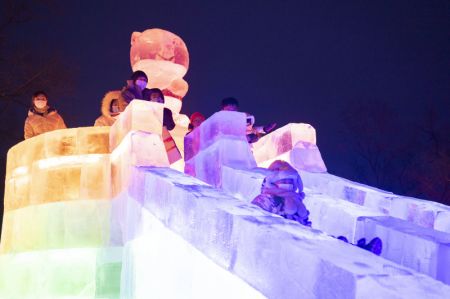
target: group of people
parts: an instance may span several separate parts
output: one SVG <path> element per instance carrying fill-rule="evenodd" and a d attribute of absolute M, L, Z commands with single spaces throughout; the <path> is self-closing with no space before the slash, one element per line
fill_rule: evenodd
<path fill-rule="evenodd" d="M 160 89 L 156 88 L 147 88 L 148 76 L 142 71 L 135 71 L 127 82 L 127 85 L 121 90 L 107 92 L 102 100 L 101 109 L 101 116 L 95 120 L 94 126 L 112 126 L 120 114 L 133 99 L 138 99 L 157 102 L 164 103 L 164 95 Z M 38 91 L 33 94 L 32 98 L 31 107 L 28 112 L 28 116 L 25 122 L 24 133 L 24 138 L 27 139 L 49 131 L 67 128 L 63 119 L 54 108 L 49 105 L 47 94 L 43 91 Z M 275 129 L 276 123 L 272 123 L 266 126 L 254 126 L 255 120 L 254 116 L 247 113 L 247 138 L 250 144 L 257 141 L 262 136 Z M 229 97 L 222 100 L 221 105 L 221 110 L 226 111 L 239 111 L 239 103 L 235 98 Z M 170 131 L 176 126 L 170 109 L 164 107 L 163 114 L 163 127 Z M 199 126 L 206 118 L 201 112 L 195 112 L 190 116 L 189 132 Z"/>
<path fill-rule="evenodd" d="M 148 80 L 147 75 L 142 71 L 137 71 L 132 74 L 131 79 L 127 81 L 127 85 L 121 90 L 107 92 L 102 101 L 101 108 L 102 115 L 95 120 L 94 126 L 111 126 L 115 121 L 119 115 L 133 99 L 138 99 L 157 102 L 164 103 L 164 96 L 161 90 L 157 88 L 146 89 Z M 28 112 L 28 115 L 25 121 L 24 132 L 24 138 L 26 139 L 54 130 L 67 128 L 63 119 L 54 108 L 49 105 L 48 96 L 44 91 L 37 91 L 32 96 L 31 106 Z M 173 119 L 171 110 L 167 108 L 163 109 L 163 125 L 167 130 L 171 130 L 175 127 L 175 123 Z"/>

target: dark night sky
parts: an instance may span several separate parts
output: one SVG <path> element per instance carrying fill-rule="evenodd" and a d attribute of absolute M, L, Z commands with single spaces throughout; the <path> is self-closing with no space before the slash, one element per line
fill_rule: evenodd
<path fill-rule="evenodd" d="M 83 1 L 72 1 L 61 5 L 62 12 L 25 26 L 26 30 L 18 30 L 16 38 L 31 41 L 37 46 L 45 44 L 64 53 L 64 57 L 76 71 L 76 84 L 74 93 L 51 99 L 70 127 L 92 125 L 99 112 L 100 100 L 106 91 L 121 88 L 131 73 L 129 57 L 131 32 L 153 28 L 162 28 L 177 34 L 186 42 L 190 55 L 190 68 L 185 78 L 191 87 L 183 102 L 182 113 L 190 115 L 193 111 L 200 111 L 208 116 L 218 110 L 220 100 L 227 96 L 234 96 L 240 100 L 242 110 L 253 113 L 260 124 L 276 121 L 281 126 L 290 122 L 304 122 L 312 124 L 317 130 L 318 144 L 330 172 L 348 177 L 347 160 L 341 157 L 351 154 L 340 152 L 337 148 L 342 139 L 342 121 L 339 114 L 352 101 L 386 100 L 398 111 L 398 125 L 413 122 L 430 101 L 439 108 L 442 118 L 448 117 L 450 92 L 450 5 L 448 0 L 404 1 L 298 1 L 245 1 L 241 3 L 229 1 Z"/>

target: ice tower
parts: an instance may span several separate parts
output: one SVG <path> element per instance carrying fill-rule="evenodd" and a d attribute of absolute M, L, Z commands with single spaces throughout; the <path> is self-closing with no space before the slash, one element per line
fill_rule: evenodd
<path fill-rule="evenodd" d="M 60 130 L 46 133 L 21 142 L 9 150 L 5 186 L 3 231 L 0 247 L 0 298 L 309 298 L 447 298 L 450 293 L 450 208 L 438 203 L 403 197 L 328 174 L 316 143 L 316 131 L 309 124 L 289 124 L 262 138 L 251 150 L 245 138 L 246 118 L 244 113 L 221 111 L 211 116 L 187 137 L 185 150 L 186 174 L 171 168 L 162 139 L 162 104 L 133 99 L 112 127 L 92 127 Z M 306 195 L 305 203 L 311 214 L 312 229 L 262 210 L 249 203 L 259 192 L 267 170 L 264 166 L 276 159 L 288 160 L 302 174 Z M 379 256 L 333 238 L 339 234 L 354 242 L 360 238 L 380 237 L 384 243 L 383 254 Z"/>

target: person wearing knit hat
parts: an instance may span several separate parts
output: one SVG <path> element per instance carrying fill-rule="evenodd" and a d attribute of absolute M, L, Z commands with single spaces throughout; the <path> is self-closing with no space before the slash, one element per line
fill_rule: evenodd
<path fill-rule="evenodd" d="M 56 110 L 48 105 L 48 97 L 46 93 L 42 91 L 38 91 L 33 94 L 31 106 L 28 112 L 28 116 L 25 121 L 24 130 L 24 138 L 27 139 L 41 134 L 47 132 L 59 129 L 65 129 L 66 127 L 63 119 Z"/>
<path fill-rule="evenodd" d="M 189 132 L 198 127 L 206 119 L 205 116 L 201 113 L 199 112 L 195 112 L 191 115 L 190 119 L 190 123 L 188 127 L 189 131 Z"/>
<path fill-rule="evenodd" d="M 128 103 L 135 99 L 146 100 L 150 101 L 150 96 L 149 89 L 146 88 L 148 80 L 148 78 L 145 72 L 138 70 L 131 75 L 131 79 L 127 81 L 127 86 L 122 89 L 121 94 L 122 98 Z"/>

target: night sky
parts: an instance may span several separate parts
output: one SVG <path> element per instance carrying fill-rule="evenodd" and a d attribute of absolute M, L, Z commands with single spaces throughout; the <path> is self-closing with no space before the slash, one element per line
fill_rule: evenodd
<path fill-rule="evenodd" d="M 15 39 L 31 42 L 35 47 L 43 46 L 60 51 L 75 74 L 75 89 L 57 97 L 50 95 L 50 100 L 64 118 L 68 127 L 91 126 L 99 115 L 100 101 L 105 92 L 122 88 L 131 73 L 129 54 L 131 32 L 154 28 L 166 29 L 180 36 L 186 43 L 190 56 L 190 67 L 185 79 L 191 87 L 183 101 L 182 113 L 189 115 L 196 110 L 208 116 L 218 111 L 221 98 L 234 96 L 241 102 L 241 110 L 255 114 L 257 125 L 275 121 L 281 126 L 291 122 L 306 122 L 316 127 L 318 144 L 330 173 L 346 177 L 353 176 L 347 164 L 353 153 L 340 150 L 343 137 L 341 113 L 354 101 L 386 101 L 394 107 L 399 127 L 414 123 L 428 104 L 437 107 L 442 120 L 448 122 L 450 93 L 450 5 L 448 0 L 406 1 L 217 1 L 67 1 L 55 12 L 41 12 L 47 16 L 16 29 Z M 403 138 L 397 132 L 392 138 Z M 24 107 L 23 121 L 27 115 Z"/>

